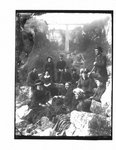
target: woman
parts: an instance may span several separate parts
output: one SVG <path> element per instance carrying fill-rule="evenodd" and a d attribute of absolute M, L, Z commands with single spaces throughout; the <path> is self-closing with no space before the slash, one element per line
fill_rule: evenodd
<path fill-rule="evenodd" d="M 47 63 L 45 65 L 45 72 L 48 71 L 50 75 L 53 82 L 54 82 L 54 63 L 52 59 L 52 57 L 47 57 Z"/>
<path fill-rule="evenodd" d="M 54 95 L 58 95 L 58 90 L 55 86 L 51 79 L 51 77 L 48 71 L 46 71 L 43 77 L 44 86 L 45 88 L 49 93 L 51 97 L 56 96 Z"/>

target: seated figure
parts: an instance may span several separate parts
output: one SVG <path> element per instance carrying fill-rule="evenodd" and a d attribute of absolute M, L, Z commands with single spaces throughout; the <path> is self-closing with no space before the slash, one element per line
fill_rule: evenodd
<path fill-rule="evenodd" d="M 83 90 L 85 95 L 86 95 L 86 98 L 88 98 L 94 94 L 94 88 L 97 88 L 97 84 L 96 83 L 92 77 L 88 77 L 88 70 L 87 69 L 83 69 L 82 71 L 81 69 L 80 79 L 78 81 L 77 87 L 82 89 Z"/>
<path fill-rule="evenodd" d="M 46 71 L 44 77 L 43 75 L 43 80 L 45 89 L 49 92 L 49 96 L 52 97 L 56 95 L 58 95 L 58 90 L 54 83 L 52 82 L 51 77 L 48 71 Z"/>

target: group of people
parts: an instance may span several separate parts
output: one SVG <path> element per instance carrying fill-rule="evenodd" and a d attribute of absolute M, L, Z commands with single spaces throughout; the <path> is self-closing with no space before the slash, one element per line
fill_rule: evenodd
<path fill-rule="evenodd" d="M 59 95 L 63 96 L 64 102 L 64 104 L 67 108 L 67 110 L 71 110 L 75 109 L 80 110 L 89 111 L 89 107 L 92 99 L 96 100 L 100 102 L 100 99 L 106 88 L 106 83 L 108 79 L 107 68 L 106 69 L 107 63 L 106 56 L 105 56 L 101 53 L 103 52 L 101 47 L 97 47 L 95 50 L 95 61 L 93 64 L 93 68 L 90 72 L 87 68 L 84 68 L 80 69 L 80 74 L 77 73 L 76 69 L 72 68 L 71 73 L 70 72 L 65 60 L 63 59 L 63 55 L 60 55 L 59 60 L 56 65 L 57 74 L 57 78 L 55 78 L 55 66 L 53 61 L 51 57 L 47 57 L 47 62 L 44 67 L 44 74 L 38 74 L 37 69 L 35 68 L 28 74 L 27 81 L 28 86 L 31 86 L 33 93 L 32 98 L 32 102 L 29 107 L 34 108 L 39 106 L 37 105 L 45 105 L 48 103 L 49 99 Z M 62 86 L 57 86 L 60 85 Z"/>

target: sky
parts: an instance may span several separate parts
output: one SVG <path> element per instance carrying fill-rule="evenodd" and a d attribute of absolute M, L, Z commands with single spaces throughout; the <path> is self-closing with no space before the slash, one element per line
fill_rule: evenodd
<path fill-rule="evenodd" d="M 48 23 L 49 29 L 54 29 L 52 28 L 59 29 L 66 29 L 66 25 L 64 24 L 68 24 L 68 28 L 69 30 L 73 29 L 78 26 L 82 26 L 87 23 L 90 23 L 96 20 L 99 20 L 104 19 L 108 17 L 111 17 L 110 14 L 93 13 L 92 13 L 46 13 L 48 14 L 44 14 L 40 16 L 36 16 L 37 19 L 42 19 L 46 21 Z"/>

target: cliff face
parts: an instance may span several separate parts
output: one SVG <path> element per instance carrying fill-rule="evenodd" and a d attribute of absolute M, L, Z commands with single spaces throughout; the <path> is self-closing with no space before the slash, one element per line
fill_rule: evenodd
<path fill-rule="evenodd" d="M 70 51 L 68 55 L 65 51 L 66 50 L 60 50 L 60 47 L 57 42 L 53 41 L 51 41 L 47 38 L 48 32 L 49 34 L 48 26 L 45 21 L 41 20 L 37 20 L 37 18 L 33 17 L 29 19 L 25 22 L 24 29 L 22 32 L 22 38 L 18 39 L 17 44 L 22 41 L 22 46 L 20 49 L 20 54 L 21 63 L 22 63 L 19 70 L 19 74 L 20 78 L 24 77 L 23 81 L 25 81 L 27 76 L 27 73 L 33 69 L 35 66 L 38 70 L 38 72 L 42 72 L 43 71 L 43 67 L 45 63 L 48 56 L 52 56 L 55 63 L 58 59 L 59 53 L 63 53 L 66 59 L 67 63 L 69 67 L 74 63 L 75 59 L 75 55 L 74 53 L 74 58 L 67 58 L 67 54 L 68 56 L 72 52 L 74 47 L 75 47 L 76 54 L 82 53 L 84 57 L 85 61 L 85 67 L 86 67 L 91 70 L 93 66 L 93 63 L 95 58 L 94 49 L 97 45 L 102 47 L 106 56 L 107 54 L 110 61 L 109 65 L 110 64 L 111 64 L 112 51 L 111 46 L 112 45 L 111 40 L 111 19 L 99 22 L 101 21 L 96 22 L 86 25 L 78 32 L 78 27 L 76 30 L 76 27 L 72 33 L 72 44 L 71 46 L 69 42 L 69 49 Z M 76 68 L 76 65 L 72 66 Z"/>

